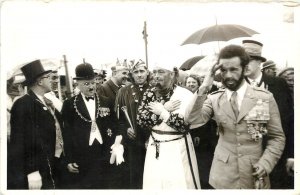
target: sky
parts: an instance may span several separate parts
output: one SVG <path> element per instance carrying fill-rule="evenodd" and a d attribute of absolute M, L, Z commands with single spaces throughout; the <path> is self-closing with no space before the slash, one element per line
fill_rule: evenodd
<path fill-rule="evenodd" d="M 295 49 L 300 42 L 295 35 L 298 30 L 294 23 L 283 23 L 283 16 L 286 9 L 279 3 L 186 3 L 148 2 L 144 1 L 138 2 L 74 1 L 6 1 L 2 3 L 1 12 L 1 67 L 9 72 L 13 67 L 38 58 L 49 58 L 59 63 L 66 54 L 71 75 L 74 75 L 74 67 L 82 62 L 84 58 L 96 68 L 104 68 L 120 59 L 145 59 L 145 46 L 142 33 L 144 21 L 147 21 L 148 43 L 148 57 L 149 67 L 160 61 L 168 61 L 170 65 L 180 66 L 186 59 L 199 55 L 207 55 L 219 51 L 217 42 L 199 45 L 181 45 L 186 38 L 196 31 L 215 24 L 237 24 L 246 26 L 261 33 L 250 38 L 264 43 L 263 54 L 266 58 L 274 60 L 280 68 L 286 66 L 294 66 L 296 60 Z M 219 43 L 221 47 L 230 43 L 240 44 L 244 37 L 227 42 Z M 295 20 L 299 23 L 299 8 L 294 8 Z"/>

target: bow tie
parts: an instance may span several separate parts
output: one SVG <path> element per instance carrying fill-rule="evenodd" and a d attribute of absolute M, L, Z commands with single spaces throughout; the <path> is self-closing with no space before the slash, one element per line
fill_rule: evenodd
<path fill-rule="evenodd" d="M 94 100 L 94 97 L 92 96 L 90 97 L 85 97 L 85 98 L 87 101 L 92 100 Z"/>

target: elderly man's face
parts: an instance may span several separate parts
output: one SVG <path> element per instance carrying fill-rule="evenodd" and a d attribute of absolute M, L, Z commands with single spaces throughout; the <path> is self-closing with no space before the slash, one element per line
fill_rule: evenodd
<path fill-rule="evenodd" d="M 261 62 L 262 61 L 254 59 L 250 59 L 249 63 L 246 65 L 245 69 L 244 74 L 246 77 L 253 78 L 257 73 L 261 71 L 261 70 L 260 66 Z"/>
<path fill-rule="evenodd" d="M 125 85 L 127 81 L 128 77 L 128 75 L 129 71 L 126 69 L 121 69 L 123 70 L 118 70 L 114 72 L 114 76 L 112 77 L 116 78 L 117 84 L 120 85 L 124 84 Z"/>
<path fill-rule="evenodd" d="M 156 85 L 159 89 L 165 89 L 171 87 L 172 83 L 174 79 L 174 72 L 172 72 L 163 68 L 154 68 L 153 73 L 153 79 Z"/>
<path fill-rule="evenodd" d="M 243 70 L 241 65 L 241 61 L 239 57 L 232 57 L 234 58 L 224 59 L 220 59 L 220 64 L 222 64 L 221 68 L 220 68 L 222 80 L 223 85 L 227 88 L 233 91 L 237 90 L 240 86 L 243 81 Z"/>
<path fill-rule="evenodd" d="M 149 73 L 145 66 L 139 66 L 132 71 L 132 76 L 134 80 L 135 83 L 139 85 L 144 84 L 146 82 L 147 78 L 147 77 Z"/>
<path fill-rule="evenodd" d="M 284 72 L 281 76 L 281 77 L 285 79 L 288 85 L 290 90 L 293 91 L 294 91 L 294 71 L 292 70 L 288 70 Z"/>
<path fill-rule="evenodd" d="M 96 88 L 96 84 L 94 79 L 90 79 L 92 80 L 77 80 L 77 86 L 78 88 L 84 95 L 90 97 L 88 96 L 93 96 L 95 94 Z"/>

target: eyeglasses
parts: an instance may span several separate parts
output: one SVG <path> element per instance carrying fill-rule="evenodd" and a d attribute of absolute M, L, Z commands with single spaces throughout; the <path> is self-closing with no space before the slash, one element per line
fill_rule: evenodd
<path fill-rule="evenodd" d="M 96 83 L 94 81 L 92 82 L 85 82 L 82 84 L 86 86 L 93 85 Z"/>

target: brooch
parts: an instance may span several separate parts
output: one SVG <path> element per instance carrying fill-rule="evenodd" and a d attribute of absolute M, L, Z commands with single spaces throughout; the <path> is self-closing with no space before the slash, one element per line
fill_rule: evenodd
<path fill-rule="evenodd" d="M 251 136 L 251 139 L 255 141 L 258 141 L 260 138 L 261 140 L 264 134 L 265 136 L 268 132 L 267 127 L 267 123 L 270 119 L 269 110 L 269 102 L 267 101 L 263 101 L 262 99 L 258 99 L 256 104 L 250 111 L 245 118 L 245 119 L 247 122 L 247 128 L 248 132 Z"/>
<path fill-rule="evenodd" d="M 99 107 L 100 113 L 99 112 L 100 117 L 104 117 L 109 115 L 110 113 L 110 109 L 106 107 Z"/>
<path fill-rule="evenodd" d="M 112 135 L 112 130 L 108 128 L 107 130 L 107 134 L 110 138 Z"/>

